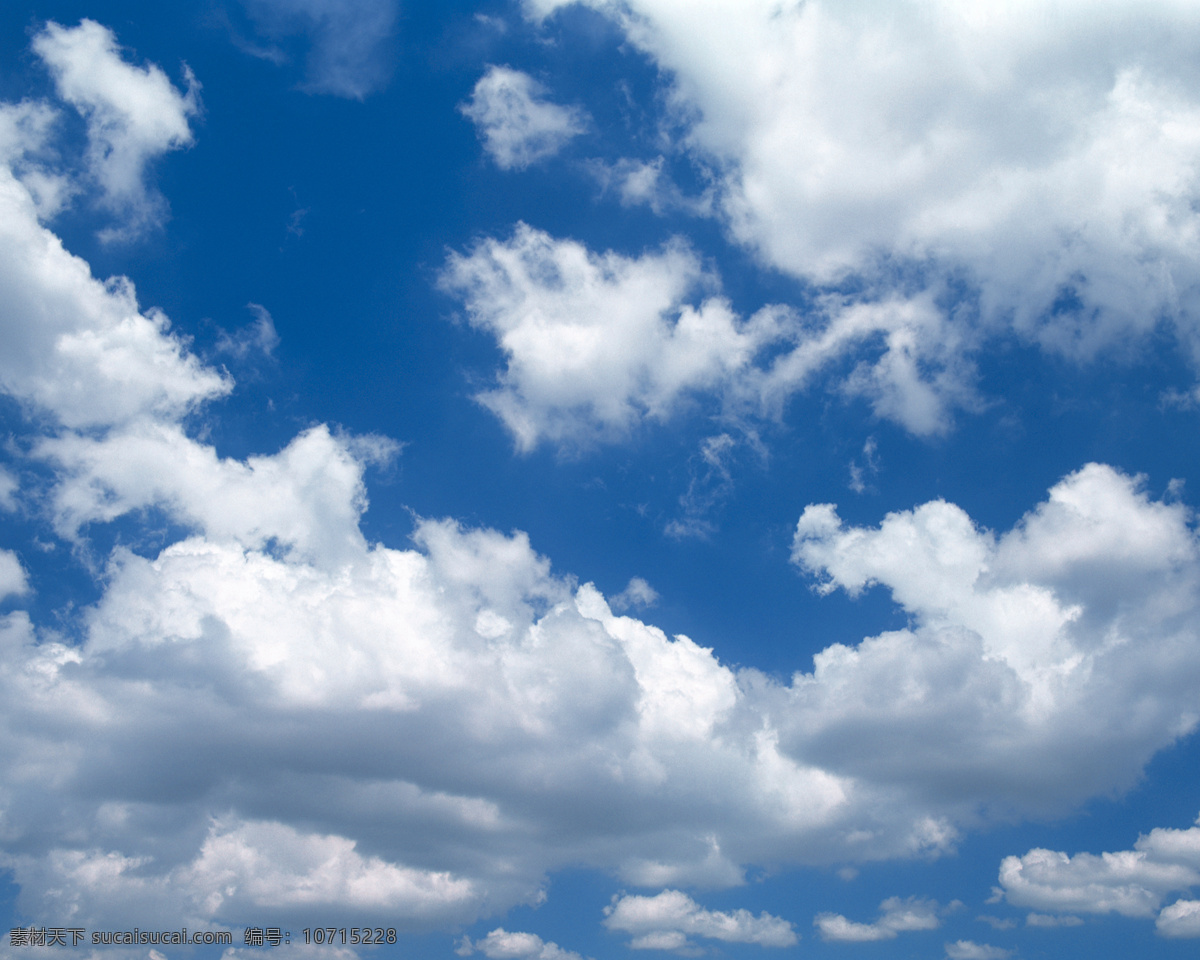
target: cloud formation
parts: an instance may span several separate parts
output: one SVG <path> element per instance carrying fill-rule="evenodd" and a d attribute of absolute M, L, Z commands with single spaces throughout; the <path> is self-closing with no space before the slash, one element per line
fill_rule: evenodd
<path fill-rule="evenodd" d="M 77 109 L 87 122 L 88 147 L 86 158 L 89 175 L 101 189 L 101 204 L 121 218 L 123 225 L 109 229 L 103 236 L 112 239 L 130 236 L 161 221 L 167 209 L 163 198 L 144 184 L 148 162 L 167 151 L 190 146 L 194 139 L 188 122 L 199 110 L 199 84 L 185 66 L 186 94 L 180 93 L 155 63 L 139 68 L 126 62 L 111 30 L 87 18 L 76 27 L 67 29 L 51 21 L 32 40 L 33 49 L 51 71 L 59 97 Z"/>
<path fill-rule="evenodd" d="M 632 259 L 613 252 L 597 255 L 576 241 L 560 240 L 520 223 L 509 240 L 484 239 L 466 254 L 451 253 L 441 279 L 442 289 L 463 299 L 470 324 L 493 335 L 507 360 L 497 387 L 476 396 L 510 429 L 520 450 L 530 450 L 544 439 L 568 445 L 622 437 L 644 418 L 665 420 L 695 391 L 719 388 L 732 374 L 745 368 L 757 350 L 780 335 L 779 311 L 766 310 L 743 322 L 720 296 L 711 296 L 695 307 L 685 300 L 696 288 L 715 284 L 692 251 L 679 241 Z"/>
<path fill-rule="evenodd" d="M 621 439 L 645 421 L 668 421 L 691 404 L 709 402 L 730 418 L 778 418 L 791 397 L 812 385 L 818 373 L 849 354 L 861 357 L 849 373 L 833 383 L 834 391 L 867 399 L 877 414 L 923 436 L 948 430 L 953 407 L 973 405 L 972 368 L 960 355 L 961 338 L 926 295 L 869 302 L 833 295 L 820 299 L 806 319 L 784 306 L 770 305 L 743 319 L 719 293 L 719 280 L 684 242 L 673 240 L 660 249 L 629 258 L 613 251 L 598 254 L 577 241 L 555 238 L 522 222 L 508 240 L 485 238 L 464 254 L 452 251 L 440 278 L 441 289 L 463 301 L 470 324 L 493 335 L 506 360 L 495 387 L 476 396 L 502 420 L 523 452 L 545 441 L 567 447 Z"/>
<path fill-rule="evenodd" d="M 945 943 L 946 957 L 950 960 L 1006 960 L 1013 955 L 1013 951 L 986 944 L 979 944 L 969 940 L 959 940 L 953 943 Z"/>
<path fill-rule="evenodd" d="M 838 942 L 870 942 L 894 939 L 901 932 L 937 929 L 940 925 L 937 901 L 912 897 L 904 899 L 892 897 L 881 902 L 879 919 L 869 924 L 851 921 L 839 914 L 823 913 L 814 918 L 814 924 L 818 929 L 823 940 Z"/>
<path fill-rule="evenodd" d="M 568 864 L 604 870 L 659 895 L 619 897 L 606 921 L 650 947 L 699 937 L 782 944 L 796 933 L 780 917 L 705 910 L 675 886 L 736 887 L 750 865 L 830 864 L 943 853 L 965 829 L 992 819 L 1057 810 L 1132 783 L 1149 757 L 1195 726 L 1200 673 L 1200 556 L 1189 508 L 1151 499 L 1137 479 L 1094 463 L 1064 478 L 1009 532 L 981 530 L 961 508 L 940 500 L 885 517 L 877 527 L 846 527 L 830 503 L 807 506 L 798 523 L 792 559 L 824 592 L 885 587 L 911 620 L 909 628 L 827 647 L 786 681 L 729 666 L 710 648 L 614 610 L 594 587 L 555 570 L 522 533 L 465 527 L 450 519 L 420 519 L 405 549 L 368 541 L 361 528 L 369 464 L 389 455 L 389 443 L 312 425 L 279 450 L 239 460 L 225 457 L 190 426 L 233 383 L 200 360 L 162 314 L 142 309 L 128 280 L 99 281 L 39 219 L 33 187 L 14 172 L 41 128 L 19 123 L 0 174 L 0 389 L 19 404 L 24 488 L 3 494 L 39 505 L 61 538 L 79 543 L 106 524 L 160 516 L 175 532 L 167 547 L 108 553 L 93 602 L 66 623 L 41 624 L 17 604 L 0 619 L 0 802 L 4 867 L 15 875 L 24 915 L 117 923 L 177 916 L 193 927 L 246 924 L 262 917 L 377 917 L 404 929 L 446 927 L 541 899 L 547 873 Z M 724 378 L 781 328 L 775 314 L 740 322 L 715 294 L 693 308 L 683 298 L 706 274 L 688 250 L 672 245 L 637 259 L 597 255 L 525 228 L 508 243 L 487 242 L 450 272 L 472 299 L 472 321 L 509 339 L 514 366 L 487 402 L 534 423 L 530 438 L 556 428 L 546 397 L 568 396 L 596 431 L 625 429 L 634 409 L 668 409 L 695 385 Z M 537 337 L 574 343 L 623 385 L 621 403 L 607 406 L 584 377 L 574 386 L 537 358 Z M 575 319 L 574 302 L 623 296 L 626 322 L 647 344 L 633 360 Z M 1185 841 L 1164 835 L 1146 843 L 1180 870 Z M 530 280 L 537 267 L 559 271 L 559 299 Z M 884 907 L 895 924 L 919 922 L 918 906 Z M 1191 920 L 1185 904 L 1163 921 L 1182 930 Z M 650 598 L 639 585 L 623 601 Z"/>
<path fill-rule="evenodd" d="M 529 75 L 508 67 L 492 65 L 475 85 L 470 100 L 460 105 L 459 110 L 475 124 L 478 135 L 495 163 L 503 170 L 522 170 L 558 153 L 569 140 L 587 129 L 587 115 L 578 108 L 562 106 L 544 99 L 545 88 Z"/>
<path fill-rule="evenodd" d="M 1139 838 L 1133 849 L 1097 855 L 1080 853 L 1074 855 L 1037 848 L 1020 857 L 1008 856 L 1001 863 L 1000 880 L 1005 896 L 1012 904 L 1062 912 L 1085 913 L 1115 913 L 1132 917 L 1158 916 L 1158 932 L 1171 937 L 1200 936 L 1196 902 L 1182 898 L 1159 912 L 1165 898 L 1172 893 L 1186 892 L 1200 883 L 1200 825 L 1185 830 L 1157 828 Z"/>
<path fill-rule="evenodd" d="M 679 950 L 693 947 L 688 936 L 694 936 L 734 943 L 754 943 L 764 947 L 785 947 L 795 945 L 799 939 L 790 922 L 763 912 L 757 917 L 744 909 L 727 912 L 706 910 L 685 894 L 676 890 L 665 890 L 655 896 L 624 895 L 615 897 L 605 911 L 604 926 L 611 930 L 631 934 L 635 937 L 629 944 L 632 949 Z"/>
<path fill-rule="evenodd" d="M 1038 3 L 895 3 L 881 17 L 877 4 L 718 0 L 695 6 L 660 0 L 525 0 L 527 14 L 538 21 L 577 1 L 607 15 L 660 71 L 668 114 L 681 129 L 673 147 L 708 172 L 715 209 L 733 238 L 770 266 L 829 291 L 852 284 L 871 303 L 922 289 L 940 304 L 941 322 L 954 333 L 952 368 L 990 338 L 1014 336 L 1080 362 L 1140 342 L 1159 329 L 1173 330 L 1184 356 L 1200 363 L 1200 221 L 1195 199 L 1200 191 L 1200 101 L 1195 92 L 1200 19 L 1185 5 L 1066 2 L 1049 9 Z M 943 344 L 936 335 L 908 341 L 893 359 L 911 365 L 901 382 L 927 363 L 945 367 Z M 653 196 L 656 160 L 628 160 L 623 166 L 622 199 Z M 877 392 L 884 409 L 906 401 Z"/>
<path fill-rule="evenodd" d="M 560 948 L 556 943 L 544 941 L 535 934 L 522 932 L 510 932 L 498 927 L 483 938 L 472 943 L 468 937 L 464 937 L 455 952 L 460 956 L 469 956 L 476 951 L 482 952 L 490 960 L 583 960 L 580 954 Z"/>

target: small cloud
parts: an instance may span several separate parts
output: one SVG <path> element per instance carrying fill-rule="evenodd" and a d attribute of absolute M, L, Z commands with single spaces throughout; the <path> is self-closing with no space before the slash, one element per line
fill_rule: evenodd
<path fill-rule="evenodd" d="M 18 480 L 6 469 L 0 466 L 0 511 L 11 512 L 17 508 L 16 494 L 19 486 Z"/>
<path fill-rule="evenodd" d="M 310 211 L 310 208 L 299 208 L 292 213 L 289 217 L 287 227 L 287 233 L 292 236 L 300 237 L 304 234 L 303 221 Z"/>
<path fill-rule="evenodd" d="M 29 590 L 26 574 L 15 552 L 0 549 L 0 600 L 6 599 L 11 596 L 18 596 L 26 594 Z"/>
<path fill-rule="evenodd" d="M 764 947 L 792 947 L 799 939 L 790 922 L 763 912 L 757 918 L 744 908 L 727 912 L 706 910 L 685 894 L 676 890 L 665 890 L 654 897 L 636 896 L 614 896 L 612 903 L 605 910 L 604 926 L 611 930 L 632 934 L 631 948 L 686 951 L 694 947 L 688 936 L 697 936 L 732 943 L 755 943 Z"/>
<path fill-rule="evenodd" d="M 636 577 L 631 578 L 624 590 L 609 599 L 609 606 L 619 613 L 632 607 L 642 609 L 653 606 L 658 602 L 659 595 L 644 578 Z"/>
<path fill-rule="evenodd" d="M 647 206 L 659 217 L 671 211 L 679 211 L 698 216 L 711 216 L 713 211 L 713 198 L 711 189 L 697 197 L 686 196 L 664 169 L 666 161 L 662 155 L 647 161 L 623 158 L 611 164 L 598 159 L 587 160 L 585 167 L 598 183 L 603 194 L 615 193 L 623 207 Z"/>
<path fill-rule="evenodd" d="M 254 314 L 254 322 L 232 334 L 222 330 L 218 338 L 216 348 L 218 352 L 230 355 L 242 361 L 252 352 L 261 352 L 266 358 L 271 358 L 280 341 L 270 313 L 266 308 L 251 301 L 246 307 Z"/>
<path fill-rule="evenodd" d="M 101 240 L 129 239 L 145 229 L 159 225 L 166 217 L 166 200 L 146 184 L 146 170 L 151 161 L 169 151 L 190 146 L 194 138 L 188 121 L 200 111 L 199 84 L 190 70 L 184 66 L 185 93 L 181 93 L 155 63 L 140 68 L 127 62 L 112 30 L 86 18 L 71 29 L 50 21 L 33 39 L 32 48 L 53 75 L 58 95 L 73 106 L 86 121 L 88 144 L 86 159 L 89 176 L 101 190 L 100 205 L 124 219 L 123 225 L 102 231 Z"/>
<path fill-rule="evenodd" d="M 557 153 L 569 140 L 585 131 L 588 116 L 578 108 L 561 106 L 543 99 L 545 88 L 527 74 L 507 67 L 491 66 L 475 85 L 470 101 L 459 106 L 460 111 L 474 123 L 485 148 L 499 167 L 505 170 L 522 170 Z"/>
<path fill-rule="evenodd" d="M 827 912 L 819 914 L 814 920 L 823 940 L 837 942 L 871 942 L 894 939 L 901 932 L 936 929 L 940 926 L 938 901 L 910 897 L 905 899 L 890 897 L 880 904 L 881 916 L 873 923 L 860 923 L 849 920 L 842 915 Z"/>
<path fill-rule="evenodd" d="M 470 956 L 476 949 L 491 960 L 583 960 L 580 954 L 560 948 L 556 943 L 544 941 L 535 934 L 523 932 L 510 932 L 498 927 L 473 945 L 468 937 L 464 936 L 454 951 L 460 956 Z"/>
<path fill-rule="evenodd" d="M 1000 918 L 989 915 L 980 915 L 976 917 L 977 921 L 986 923 L 996 930 L 1008 930 L 1017 927 L 1017 921 L 1011 918 Z"/>
<path fill-rule="evenodd" d="M 1161 910 L 1156 922 L 1156 930 L 1160 935 L 1170 938 L 1200 938 L 1200 901 L 1181 899 Z"/>
<path fill-rule="evenodd" d="M 877 442 L 872 435 L 865 442 L 862 451 L 863 460 L 861 464 L 857 459 L 852 460 L 849 468 L 851 477 L 849 486 L 852 491 L 861 494 L 873 489 L 865 478 L 874 477 L 879 471 L 877 455 Z"/>
<path fill-rule="evenodd" d="M 945 943 L 946 956 L 951 960 L 1006 960 L 1012 955 L 1012 951 L 985 944 L 980 944 L 967 940 L 959 940 L 954 943 Z"/>

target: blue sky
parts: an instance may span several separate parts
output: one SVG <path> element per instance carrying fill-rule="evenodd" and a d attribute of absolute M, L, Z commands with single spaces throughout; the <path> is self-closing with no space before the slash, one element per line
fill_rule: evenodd
<path fill-rule="evenodd" d="M 648 956 L 942 958 L 1191 956 L 1199 933 L 1200 542 L 1195 529 L 1200 351 L 1200 16 L 1192 5 L 617 0 L 410 4 L 386 0 L 217 0 L 169 4 L 8 4 L 0 13 L 0 639 L 0 909 L 14 926 L 231 931 L 238 960 L 247 927 L 292 930 L 273 957 L 454 957 L 535 960 Z M 395 927 L 393 947 L 303 946 L 303 927 Z M 221 947 L 97 947 L 109 958 L 218 957 Z M 0 957 L 42 954 L 3 938 Z"/>

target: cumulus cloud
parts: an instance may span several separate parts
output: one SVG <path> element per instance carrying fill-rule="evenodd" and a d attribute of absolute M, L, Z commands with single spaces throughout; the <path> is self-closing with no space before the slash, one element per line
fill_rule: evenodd
<path fill-rule="evenodd" d="M 497 165 L 503 170 L 521 170 L 558 153 L 568 141 L 587 130 L 587 115 L 578 108 L 562 106 L 544 99 L 545 88 L 526 73 L 502 66 L 490 66 L 474 87 L 471 99 L 459 107 L 460 111 L 474 123 L 485 148 Z"/>
<path fill-rule="evenodd" d="M 746 368 L 754 353 L 780 335 L 780 312 L 766 309 L 746 322 L 736 317 L 725 300 L 715 295 L 694 306 L 685 301 L 694 288 L 714 285 L 691 250 L 678 241 L 634 259 L 610 252 L 598 256 L 578 242 L 557 239 L 521 223 L 509 241 L 486 239 L 466 254 L 450 253 L 440 286 L 463 299 L 470 324 L 493 335 L 508 362 L 497 387 L 476 397 L 504 422 L 523 451 L 545 439 L 568 444 L 621 437 L 643 418 L 666 420 L 692 392 L 719 387 L 733 372 Z"/>
<path fill-rule="evenodd" d="M 951 739 L 958 777 L 966 764 L 985 781 L 1001 767 L 1017 775 L 1007 786 L 995 778 L 991 802 L 998 810 L 1009 803 L 1060 808 L 1084 784 L 1129 782 L 1116 773 L 1118 766 L 1138 767 L 1153 751 L 1195 727 L 1197 714 L 1185 701 L 1197 682 L 1197 664 L 1186 650 L 1193 634 L 1183 611 L 1197 599 L 1196 542 L 1187 508 L 1150 500 L 1134 479 L 1093 463 L 1055 485 L 1048 500 L 1002 536 L 978 528 L 959 507 L 940 501 L 887 516 L 877 529 L 846 528 L 831 505 L 809 505 L 798 523 L 792 560 L 817 578 L 818 590 L 857 593 L 875 584 L 887 585 L 913 626 L 874 637 L 853 648 L 834 645 L 817 655 L 814 674 L 796 680 L 794 690 L 804 692 L 804 729 L 784 727 L 781 741 L 803 757 L 823 763 L 842 753 L 840 768 L 866 769 L 920 793 L 956 794 L 943 752 Z M 1143 654 L 1151 646 L 1178 652 L 1177 672 L 1159 672 Z M 856 733 L 868 719 L 888 725 L 868 746 Z"/>
<path fill-rule="evenodd" d="M 206 401 L 233 388 L 121 280 L 102 283 L 41 222 L 30 186 L 1 166 L 0 389 L 26 412 L 19 451 L 37 462 L 21 499 L 42 503 L 65 539 L 149 510 L 178 531 L 170 545 L 140 554 L 120 545 L 107 556 L 94 604 L 48 627 L 18 608 L 0 619 L 0 800 L 4 869 L 13 872 L 25 916 L 135 922 L 176 915 L 195 928 L 310 916 L 376 918 L 406 929 L 453 925 L 541 899 L 547 873 L 570 863 L 607 871 L 641 888 L 742 884 L 748 867 L 934 855 L 952 848 L 961 830 L 994 817 L 1056 809 L 1133 782 L 1148 757 L 1196 724 L 1200 560 L 1187 506 L 1151 500 L 1135 479 L 1096 464 L 1067 477 L 1011 531 L 993 535 L 943 501 L 888 516 L 876 529 L 845 527 L 830 504 L 807 507 L 798 525 L 794 559 L 825 590 L 885 586 L 910 616 L 910 628 L 827 648 L 787 682 L 728 666 L 710 648 L 615 611 L 596 589 L 552 568 L 525 536 L 421 518 L 406 549 L 369 542 L 361 530 L 368 464 L 389 454 L 389 443 L 312 426 L 276 452 L 231 460 L 187 428 Z M 513 367 L 487 401 L 564 432 L 547 412 L 560 393 L 586 409 L 593 430 L 626 429 L 632 409 L 666 410 L 694 385 L 720 378 L 780 329 L 777 316 L 739 322 L 715 295 L 694 308 L 683 297 L 706 276 L 691 253 L 674 245 L 636 259 L 596 255 L 525 229 L 510 244 L 484 243 L 453 275 L 471 290 L 472 321 L 509 338 Z M 704 937 L 783 943 L 796 934 L 780 917 L 707 910 L 673 888 L 655 896 L 617 898 L 606 920 L 648 948 Z M 625 298 L 624 322 L 647 343 L 633 361 L 574 314 L 593 288 Z M 625 384 L 621 403 L 608 406 L 585 376 L 560 377 L 535 353 L 538 341 L 571 343 Z M 1180 868 L 1181 840 L 1160 836 L 1153 855 Z M 545 267 L 563 277 L 557 299 L 528 279 Z"/>
<path fill-rule="evenodd" d="M 15 595 L 19 596 L 27 592 L 29 588 L 25 571 L 15 553 L 9 550 L 0 550 L 0 601 Z"/>
<path fill-rule="evenodd" d="M 384 85 L 390 77 L 389 46 L 396 27 L 398 0 L 242 0 L 246 10 L 266 37 L 278 41 L 298 35 L 307 40 L 305 91 L 326 94 L 360 100 Z M 288 55 L 276 46 L 265 50 L 248 51 L 278 62 L 286 61 Z"/>
<path fill-rule="evenodd" d="M 623 591 L 609 598 L 609 604 L 612 609 L 618 612 L 623 612 L 631 607 L 642 608 L 654 606 L 660 597 L 658 593 L 643 577 L 632 577 Z"/>
<path fill-rule="evenodd" d="M 736 420 L 779 418 L 790 398 L 814 385 L 818 374 L 849 355 L 857 359 L 850 371 L 830 384 L 834 392 L 868 401 L 876 414 L 922 436 L 947 432 L 955 409 L 975 407 L 974 368 L 963 352 L 965 335 L 945 319 L 929 293 L 871 301 L 838 295 L 822 296 L 804 319 L 782 305 L 765 306 L 748 318 L 739 316 L 719 293 L 719 280 L 683 241 L 673 240 L 660 249 L 629 258 L 612 251 L 601 254 L 520 223 L 509 240 L 485 239 L 464 254 L 452 251 L 440 278 L 441 289 L 463 301 L 470 324 L 493 335 L 506 360 L 498 386 L 476 397 L 503 421 L 523 451 L 547 441 L 565 446 L 620 439 L 644 421 L 667 421 L 692 401 L 708 401 Z"/>
<path fill-rule="evenodd" d="M 580 954 L 560 948 L 556 943 L 544 941 L 535 934 L 522 932 L 510 932 L 498 927 L 483 938 L 472 943 L 468 937 L 464 937 L 456 951 L 459 956 L 469 956 L 476 951 L 482 952 L 490 960 L 583 960 Z"/>
<path fill-rule="evenodd" d="M 197 113 L 199 84 L 185 67 L 186 94 L 180 93 L 155 63 L 141 69 L 126 62 L 111 30 L 86 18 L 76 27 L 67 29 L 51 21 L 33 40 L 33 49 L 52 72 L 59 96 L 78 110 L 87 122 L 88 140 L 87 160 L 89 173 L 102 190 L 102 204 L 125 220 L 124 224 L 103 234 L 110 239 L 128 236 L 163 219 L 166 201 L 144 184 L 147 163 L 167 151 L 188 146 L 194 141 L 188 120 Z"/>
<path fill-rule="evenodd" d="M 49 219 L 66 207 L 80 189 L 71 176 L 56 168 L 55 155 L 51 147 L 54 132 L 60 120 L 59 112 L 45 102 L 26 100 L 16 104 L 0 102 L 0 161 L 24 187 L 33 203 L 37 217 L 43 220 Z"/>
<path fill-rule="evenodd" d="M 980 944 L 967 940 L 959 940 L 953 943 L 945 943 L 946 957 L 950 960 L 1006 960 L 1013 955 L 1013 951 L 986 944 Z"/>
<path fill-rule="evenodd" d="M 1174 326 L 1186 350 L 1197 355 L 1200 233 L 1197 206 L 1200 117 L 1195 68 L 1200 20 L 1184 5 L 1069 2 L 1047 9 L 1038 3 L 896 3 L 881 18 L 875 3 L 781 3 L 776 0 L 717 0 L 697 6 L 662 0 L 582 0 L 611 18 L 660 70 L 671 115 L 684 124 L 676 146 L 713 172 L 716 208 L 732 236 L 773 267 L 825 287 L 853 278 L 886 298 L 899 272 L 936 287 L 951 278 L 969 293 L 945 320 L 968 342 L 978 331 L 1012 333 L 1062 355 L 1080 359 L 1149 334 L 1161 323 Z M 577 0 L 525 0 L 529 16 L 540 19 Z M 651 183 L 653 169 L 645 168 L 630 189 Z M 919 344 L 908 349 L 915 366 L 921 365 Z"/>
<path fill-rule="evenodd" d="M 665 890 L 655 896 L 618 895 L 605 910 L 604 924 L 608 929 L 634 935 L 629 947 L 636 949 L 678 950 L 690 948 L 689 935 L 735 943 L 754 943 L 764 947 L 784 947 L 794 945 L 799 939 L 790 922 L 763 912 L 757 917 L 744 909 L 727 912 L 706 910 L 685 894 L 676 890 Z"/>
<path fill-rule="evenodd" d="M 904 899 L 892 897 L 883 901 L 880 906 L 880 918 L 869 924 L 851 921 L 839 914 L 823 913 L 814 918 L 814 924 L 819 930 L 823 940 L 838 942 L 869 942 L 894 939 L 900 932 L 937 929 L 940 925 L 937 901 L 912 897 Z"/>
<path fill-rule="evenodd" d="M 1185 830 L 1157 828 L 1139 838 L 1132 850 L 1099 854 L 1079 853 L 1074 855 L 1037 848 L 1020 857 L 1010 856 L 1001 861 L 1000 880 L 1006 898 L 1014 904 L 1064 912 L 1115 913 L 1132 917 L 1149 917 L 1158 913 L 1158 930 L 1169 937 L 1200 936 L 1200 926 L 1194 921 L 1194 901 L 1180 900 L 1159 913 L 1159 909 L 1169 893 L 1186 891 L 1200 883 L 1200 824 Z M 1062 918 L 1040 918 L 1031 913 L 1029 924 L 1044 926 L 1062 922 Z"/>
<path fill-rule="evenodd" d="M 1170 938 L 1200 938 L 1200 901 L 1181 899 L 1161 910 L 1156 922 L 1156 930 L 1160 935 Z"/>

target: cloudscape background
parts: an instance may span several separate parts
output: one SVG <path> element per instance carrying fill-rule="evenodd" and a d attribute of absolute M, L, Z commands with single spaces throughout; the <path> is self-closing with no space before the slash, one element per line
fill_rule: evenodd
<path fill-rule="evenodd" d="M 792 0 L 525 0 L 415 4 L 386 0 L 200 0 L 175 4 L 49 0 L 0 10 L 0 689 L 0 956 L 60 954 L 11 943 L 16 926 L 232 931 L 229 956 L 560 959 L 648 956 L 946 958 L 1193 956 L 1200 932 L 1200 555 L 1195 509 L 1200 497 L 1200 7 L 1186 2 L 825 2 Z M 391 947 L 303 946 L 302 927 L 393 926 Z M 113 958 L 221 957 L 222 947 L 101 948 Z M 244 947 L 247 927 L 292 930 L 290 946 Z"/>

